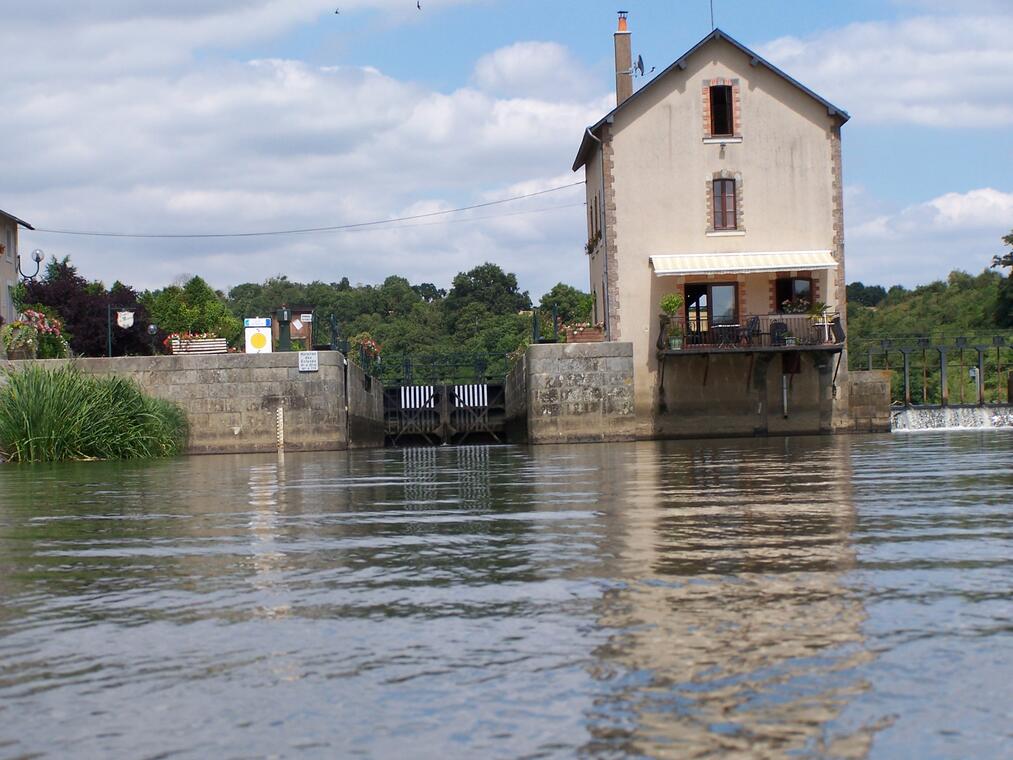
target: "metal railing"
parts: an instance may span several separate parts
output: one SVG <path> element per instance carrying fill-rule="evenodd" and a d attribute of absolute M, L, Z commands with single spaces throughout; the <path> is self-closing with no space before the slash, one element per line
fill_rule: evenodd
<path fill-rule="evenodd" d="M 662 318 L 658 346 L 659 350 L 670 350 L 676 347 L 669 339 L 682 337 L 680 349 L 706 349 L 710 350 L 753 349 L 761 348 L 790 350 L 794 347 L 841 346 L 844 342 L 844 333 L 839 320 L 833 315 L 818 317 L 802 314 L 766 314 L 762 315 L 744 315 L 736 322 L 709 324 L 705 321 L 687 320 L 682 317 Z"/>

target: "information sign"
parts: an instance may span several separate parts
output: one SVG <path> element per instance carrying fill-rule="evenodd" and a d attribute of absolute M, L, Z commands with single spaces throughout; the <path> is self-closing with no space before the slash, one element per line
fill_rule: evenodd
<path fill-rule="evenodd" d="M 299 372 L 319 372 L 319 354 L 315 351 L 304 351 L 298 353 L 298 368 Z"/>

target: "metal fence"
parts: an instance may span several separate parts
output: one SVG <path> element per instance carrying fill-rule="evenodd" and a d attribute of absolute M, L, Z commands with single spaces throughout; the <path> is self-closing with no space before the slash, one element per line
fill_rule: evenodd
<path fill-rule="evenodd" d="M 880 336 L 863 339 L 850 339 L 848 345 L 850 369 L 892 369 L 892 402 L 910 405 L 962 405 L 1007 404 L 1012 402 L 1010 395 L 1011 371 L 1013 367 L 1013 331 L 967 333 L 962 335 L 944 334 L 913 336 Z"/>

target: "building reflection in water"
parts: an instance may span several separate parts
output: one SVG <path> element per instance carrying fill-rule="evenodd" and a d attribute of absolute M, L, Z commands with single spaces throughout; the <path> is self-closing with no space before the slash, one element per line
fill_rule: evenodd
<path fill-rule="evenodd" d="M 805 756 L 864 757 L 877 727 L 846 726 L 841 713 L 851 700 L 869 688 L 854 672 L 874 656 L 864 646 L 865 613 L 860 598 L 841 581 L 856 560 L 850 540 L 855 520 L 848 455 L 842 442 L 828 439 L 826 446 L 780 447 L 776 441 L 646 444 L 600 448 L 600 475 L 585 472 L 576 488 L 599 487 L 604 522 L 598 556 L 611 558 L 597 573 L 613 580 L 595 607 L 596 622 L 607 632 L 607 643 L 595 649 L 589 671 L 602 688 L 587 716 L 590 739 L 584 751 L 594 755 L 615 752 L 661 757 L 692 757 L 714 754 L 762 757 L 797 753 Z"/>

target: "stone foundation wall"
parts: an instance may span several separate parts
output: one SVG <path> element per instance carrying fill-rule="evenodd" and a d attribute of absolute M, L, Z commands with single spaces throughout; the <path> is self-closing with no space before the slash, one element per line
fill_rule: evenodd
<path fill-rule="evenodd" d="M 785 374 L 792 360 L 775 353 L 743 354 L 715 352 L 709 355 L 677 355 L 664 357 L 664 374 L 660 375 L 653 406 L 642 410 L 646 425 L 653 425 L 653 438 L 697 438 L 831 433 L 833 429 L 832 417 L 834 405 L 832 378 L 836 357 L 822 352 L 799 352 L 797 372 Z"/>
<path fill-rule="evenodd" d="M 285 450 L 341 450 L 353 446 L 382 445 L 382 390 L 376 381 L 367 389 L 358 367 L 349 366 L 351 394 L 346 394 L 345 358 L 340 352 L 319 352 L 319 372 L 303 373 L 298 370 L 298 353 L 282 353 L 251 355 L 239 354 L 75 359 L 72 363 L 86 374 L 123 376 L 135 380 L 146 393 L 178 403 L 186 412 L 190 425 L 189 453 L 245 453 L 277 451 L 277 411 L 283 409 Z M 0 362 L 0 368 L 24 364 L 20 362 Z M 41 364 L 56 366 L 64 361 L 48 361 Z M 377 425 L 381 432 L 377 443 Z"/>
<path fill-rule="evenodd" d="M 891 380 L 892 372 L 888 370 L 873 370 L 871 371 L 850 371 L 850 413 L 854 432 L 891 432 Z"/>
<path fill-rule="evenodd" d="M 348 361 L 347 370 L 347 388 L 348 444 L 349 448 L 376 448 L 383 447 L 385 439 L 383 395 L 383 386 L 379 381 L 369 376 L 360 367 Z"/>
<path fill-rule="evenodd" d="M 508 429 L 515 431 L 512 440 L 517 440 L 516 430 L 524 427 L 528 443 L 552 443 L 629 440 L 634 437 L 633 376 L 633 351 L 631 343 L 603 342 L 599 343 L 533 345 L 528 348 L 525 357 L 513 370 L 507 380 L 507 405 Z"/>

